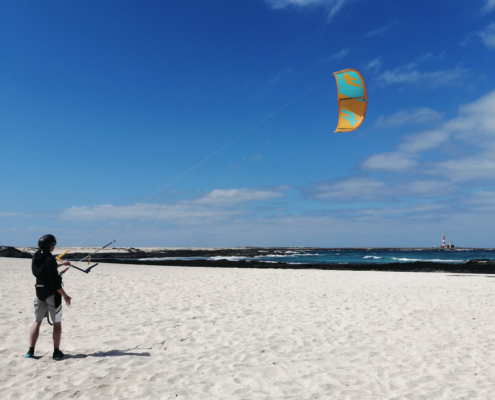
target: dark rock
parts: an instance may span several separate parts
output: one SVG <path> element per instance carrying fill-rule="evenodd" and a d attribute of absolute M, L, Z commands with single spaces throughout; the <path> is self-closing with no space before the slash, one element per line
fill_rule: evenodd
<path fill-rule="evenodd" d="M 3 247 L 4 246 L 0 247 L 0 257 L 21 258 L 32 258 L 32 256 L 30 253 L 21 251 L 13 247 L 9 246 Z"/>
<path fill-rule="evenodd" d="M 211 250 L 207 249 L 190 249 L 168 250 L 161 250 L 147 251 L 137 248 L 114 248 L 118 251 L 114 252 L 107 250 L 103 253 L 99 253 L 93 257 L 100 260 L 107 259 L 125 259 L 148 258 L 183 257 L 246 257 L 250 258 L 265 255 L 267 252 L 267 248 L 237 248 L 215 249 Z M 63 259 L 72 260 L 78 260 L 88 255 L 81 253 L 71 252 Z M 300 250 L 302 248 L 269 248 L 270 252 L 274 252 L 278 250 L 283 251 L 294 249 Z M 319 248 L 305 248 L 305 250 L 315 250 Z"/>
<path fill-rule="evenodd" d="M 203 259 L 195 260 L 163 260 L 155 261 L 151 260 L 141 261 L 134 259 L 115 259 L 109 258 L 100 261 L 108 263 L 146 265 L 178 266 L 197 267 L 228 268 L 251 268 L 274 269 L 307 269 L 330 270 L 365 271 L 415 272 L 459 273 L 482 274 L 495 274 L 495 262 L 493 261 L 479 263 L 474 261 L 469 262 L 463 265 L 464 270 L 458 270 L 458 264 L 454 264 L 426 262 L 397 263 L 381 264 L 306 264 L 270 263 L 255 261 L 232 261 L 224 259 L 214 260 L 207 260 Z"/>

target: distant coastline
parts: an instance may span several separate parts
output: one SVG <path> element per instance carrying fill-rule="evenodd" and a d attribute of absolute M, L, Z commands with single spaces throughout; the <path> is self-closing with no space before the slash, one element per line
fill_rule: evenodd
<path fill-rule="evenodd" d="M 471 260 L 462 264 L 445 262 L 444 263 L 419 261 L 405 263 L 395 262 L 378 264 L 368 263 L 300 263 L 272 262 L 252 260 L 231 260 L 231 258 L 253 258 L 260 257 L 268 253 L 285 253 L 305 251 L 388 251 L 438 251 L 442 252 L 457 251 L 470 251 L 474 248 L 460 248 L 450 249 L 413 247 L 409 248 L 400 247 L 382 248 L 373 247 L 355 248 L 288 247 L 226 247 L 204 248 L 168 247 L 164 248 L 152 247 L 114 247 L 102 250 L 92 257 L 92 261 L 117 264 L 199 267 L 228 268 L 312 269 L 325 270 L 376 271 L 417 272 L 433 272 L 456 273 L 495 274 L 495 260 Z M 0 257 L 25 258 L 30 258 L 37 248 L 33 247 L 22 247 L 0 246 Z M 98 249 L 91 247 L 72 248 L 64 260 L 77 261 Z M 57 248 L 56 255 L 64 252 L 68 248 Z M 474 249 L 492 251 L 493 249 Z"/>

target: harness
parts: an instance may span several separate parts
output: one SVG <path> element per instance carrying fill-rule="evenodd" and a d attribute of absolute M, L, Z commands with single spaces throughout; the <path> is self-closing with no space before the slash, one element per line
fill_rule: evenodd
<path fill-rule="evenodd" d="M 46 302 L 46 298 L 44 299 L 40 299 L 40 297 L 38 295 L 38 290 L 36 292 L 36 296 L 38 299 L 38 300 L 43 302 L 47 305 L 48 309 L 49 309 L 51 305 L 50 304 Z M 49 325 L 53 326 L 53 322 L 52 324 L 49 318 L 50 313 L 48 311 L 46 318 Z M 35 283 L 35 287 L 38 289 L 38 288 L 42 288 L 46 287 L 44 285 L 36 284 Z"/>

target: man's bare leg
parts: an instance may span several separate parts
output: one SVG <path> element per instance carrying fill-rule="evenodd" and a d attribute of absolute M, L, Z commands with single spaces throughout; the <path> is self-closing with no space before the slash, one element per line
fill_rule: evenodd
<path fill-rule="evenodd" d="M 53 339 L 54 347 L 55 349 L 59 349 L 61 340 L 62 332 L 62 326 L 61 322 L 54 322 L 53 327 Z"/>
<path fill-rule="evenodd" d="M 42 321 L 34 321 L 30 330 L 29 341 L 29 347 L 33 347 L 34 348 L 38 339 L 40 327 L 42 323 Z"/>
<path fill-rule="evenodd" d="M 26 358 L 30 358 L 34 357 L 34 349 L 39 336 L 39 332 L 42 321 L 34 321 L 32 325 L 30 330 L 29 339 L 29 348 L 28 352 L 25 357 Z"/>

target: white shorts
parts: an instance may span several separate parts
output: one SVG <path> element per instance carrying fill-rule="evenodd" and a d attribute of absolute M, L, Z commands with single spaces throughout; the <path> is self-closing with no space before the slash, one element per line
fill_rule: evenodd
<path fill-rule="evenodd" d="M 36 296 L 34 300 L 35 316 L 35 322 L 41 322 L 49 313 L 52 323 L 61 322 L 62 316 L 62 306 L 61 302 L 57 307 L 55 304 L 55 295 L 51 295 L 44 301 L 40 300 Z"/>

